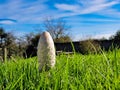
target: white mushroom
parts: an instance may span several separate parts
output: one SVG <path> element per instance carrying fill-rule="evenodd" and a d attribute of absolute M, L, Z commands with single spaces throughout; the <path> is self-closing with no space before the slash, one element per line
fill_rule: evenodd
<path fill-rule="evenodd" d="M 53 40 L 50 34 L 48 34 L 50 33 L 46 31 L 44 32 L 43 32 L 41 36 L 40 37 L 40 38 L 37 49 L 38 49 L 37 52 L 38 59 L 39 65 L 39 70 L 43 70 L 41 69 L 45 68 L 45 70 L 49 70 L 50 68 L 54 67 L 55 63 L 55 55 L 56 57 L 55 53 L 55 49 Z"/>

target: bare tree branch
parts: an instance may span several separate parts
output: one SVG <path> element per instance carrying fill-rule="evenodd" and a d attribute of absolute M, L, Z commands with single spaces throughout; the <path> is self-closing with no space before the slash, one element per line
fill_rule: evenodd
<path fill-rule="evenodd" d="M 68 36 L 67 31 L 70 30 L 71 27 L 62 19 L 59 19 L 55 20 L 57 19 L 46 18 L 43 24 L 44 25 L 44 29 L 48 31 L 48 33 L 49 31 L 53 39 L 58 39 L 62 37 L 63 39 L 64 36 Z"/>

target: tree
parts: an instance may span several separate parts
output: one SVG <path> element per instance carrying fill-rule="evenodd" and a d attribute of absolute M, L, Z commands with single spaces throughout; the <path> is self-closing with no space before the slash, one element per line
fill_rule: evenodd
<path fill-rule="evenodd" d="M 62 36 L 59 38 L 54 39 L 54 42 L 60 42 L 65 43 L 63 42 L 68 42 L 72 41 L 70 37 L 66 35 L 67 36 Z"/>
<path fill-rule="evenodd" d="M 61 39 L 59 38 L 66 39 L 69 37 L 70 38 L 70 37 L 67 32 L 69 30 L 70 30 L 71 27 L 62 19 L 58 19 L 54 20 L 56 19 L 47 18 L 44 22 L 43 25 L 45 30 L 47 30 L 51 35 L 55 42 L 57 42 L 58 39 L 60 43 L 60 41 Z M 70 40 L 71 40 L 71 39 L 67 39 Z M 63 40 L 62 39 L 62 41 L 63 41 Z"/>
<path fill-rule="evenodd" d="M 37 53 L 37 47 L 40 36 L 40 34 L 36 34 L 32 33 L 32 34 L 31 33 L 26 35 L 27 36 L 26 39 L 27 44 L 24 54 L 23 53 L 24 57 L 27 57 L 25 58 L 35 56 L 37 55 L 36 51 Z M 27 41 L 28 39 L 29 41 L 30 42 Z M 30 36 L 31 34 L 32 36 Z"/>
<path fill-rule="evenodd" d="M 5 46 L 3 45 L 5 42 L 5 38 L 7 37 L 7 33 L 4 32 L 6 31 L 2 28 L 0 28 L 0 47 L 1 47 Z"/>
<path fill-rule="evenodd" d="M 39 41 L 40 35 L 41 34 L 36 34 L 31 40 L 31 45 L 35 46 L 36 48 L 37 46 Z"/>
<path fill-rule="evenodd" d="M 6 58 L 12 56 L 14 54 L 16 54 L 16 50 L 18 49 L 16 49 L 17 47 L 17 46 L 15 42 L 15 38 L 13 34 L 9 32 L 4 32 L 6 31 L 2 28 L 0 28 L 0 47 L 2 51 L 0 51 L 0 55 L 3 56 L 7 56 L 6 57 Z M 4 50 L 5 50 L 5 51 L 4 52 Z M 4 57 L 4 58 L 5 58 L 5 57 Z"/>
<path fill-rule="evenodd" d="M 120 40 L 120 30 L 118 30 L 114 36 L 114 40 Z"/>
<path fill-rule="evenodd" d="M 19 52 L 18 51 L 18 47 L 16 41 L 16 37 L 12 34 L 14 33 L 9 32 L 5 34 L 7 34 L 7 36 L 5 42 L 5 46 L 7 49 L 9 59 L 11 56 L 16 56 Z"/>
<path fill-rule="evenodd" d="M 24 36 L 25 38 L 25 40 L 27 45 L 30 45 L 31 43 L 32 38 L 36 37 L 34 36 L 36 35 L 32 32 L 29 33 Z"/>

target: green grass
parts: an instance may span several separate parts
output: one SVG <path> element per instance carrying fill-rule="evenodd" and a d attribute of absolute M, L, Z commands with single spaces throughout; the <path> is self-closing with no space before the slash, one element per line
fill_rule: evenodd
<path fill-rule="evenodd" d="M 7 61 L 4 63 L 0 63 L 0 89 L 3 90 L 49 90 L 95 90 L 119 90 L 120 88 L 120 50 L 115 50 L 112 52 L 107 52 L 109 53 L 104 52 L 101 54 L 94 54 L 84 55 L 79 54 L 69 55 L 63 55 L 57 56 L 56 64 L 54 68 L 49 71 L 45 72 L 46 71 L 40 72 L 38 70 L 38 66 L 37 59 L 36 57 L 27 59 L 23 59 L 17 58 L 16 61 L 10 60 L 12 61 Z"/>

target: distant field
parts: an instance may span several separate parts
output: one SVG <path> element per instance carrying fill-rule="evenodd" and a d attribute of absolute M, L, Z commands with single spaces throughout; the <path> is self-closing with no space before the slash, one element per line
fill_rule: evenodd
<path fill-rule="evenodd" d="M 16 61 L 11 60 L 4 63 L 0 63 L 0 90 L 4 89 L 7 90 L 47 90 L 94 90 L 106 90 L 115 90 L 115 89 L 119 90 L 120 88 L 120 50 L 114 50 L 116 51 L 105 53 L 104 51 L 102 54 L 98 54 L 92 55 L 93 54 L 85 55 L 78 54 L 68 55 L 63 55 L 57 56 L 56 65 L 54 68 L 47 72 L 44 71 L 40 73 L 38 70 L 38 66 L 37 59 L 36 57 L 32 58 L 26 59 L 17 58 Z"/>

